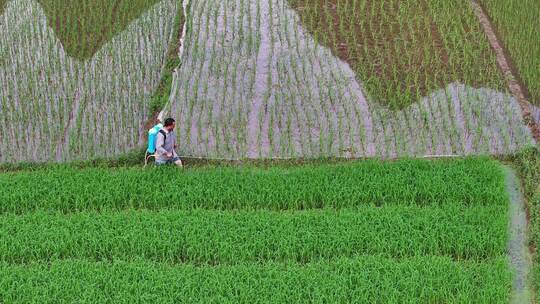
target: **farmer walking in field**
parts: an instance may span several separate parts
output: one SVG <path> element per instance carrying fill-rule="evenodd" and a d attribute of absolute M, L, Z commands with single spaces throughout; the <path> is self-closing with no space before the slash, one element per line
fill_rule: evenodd
<path fill-rule="evenodd" d="M 175 150 L 176 146 L 176 136 L 174 132 L 175 126 L 175 120 L 172 118 L 167 118 L 164 123 L 163 128 L 159 132 L 156 137 L 156 165 L 173 164 L 173 163 L 179 167 L 183 166 L 182 162 L 180 158 L 177 154 Z"/>

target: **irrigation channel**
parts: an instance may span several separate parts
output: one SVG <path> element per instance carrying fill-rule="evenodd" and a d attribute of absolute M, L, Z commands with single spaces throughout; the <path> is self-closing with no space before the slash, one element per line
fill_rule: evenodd
<path fill-rule="evenodd" d="M 178 58 L 180 59 L 180 63 L 178 67 L 176 67 L 173 73 L 173 79 L 175 79 L 182 63 L 181 59 L 184 51 L 184 47 L 185 39 L 187 33 L 188 17 L 188 11 L 190 0 L 183 0 L 182 2 L 184 18 L 184 23 L 182 28 L 182 32 L 180 40 L 180 46 L 178 52 Z M 178 90 L 174 87 L 179 83 L 174 80 L 172 84 L 173 88 L 171 90 L 171 96 L 169 96 L 169 100 L 177 96 L 173 95 Z M 158 115 L 158 120 L 164 121 L 165 117 L 165 112 L 166 104 Z"/>
<path fill-rule="evenodd" d="M 512 290 L 511 303 L 531 303 L 532 295 L 528 280 L 530 273 L 532 262 L 531 256 L 527 244 L 527 217 L 525 208 L 525 204 L 522 192 L 520 181 L 515 172 L 512 168 L 506 166 L 506 189 L 509 195 L 510 209 L 510 214 L 508 250 L 511 267 L 515 274 L 512 286 Z"/>

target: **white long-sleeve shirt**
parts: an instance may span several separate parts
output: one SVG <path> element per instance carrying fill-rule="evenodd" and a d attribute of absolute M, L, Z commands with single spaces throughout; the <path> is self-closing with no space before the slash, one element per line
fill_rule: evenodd
<path fill-rule="evenodd" d="M 161 132 L 157 133 L 156 144 L 156 160 L 166 161 L 178 156 L 175 150 L 176 142 L 176 136 L 174 132 L 168 132 L 165 128 L 161 129 L 166 133 L 166 140 Z M 172 157 L 167 156 L 168 153 L 172 153 Z"/>

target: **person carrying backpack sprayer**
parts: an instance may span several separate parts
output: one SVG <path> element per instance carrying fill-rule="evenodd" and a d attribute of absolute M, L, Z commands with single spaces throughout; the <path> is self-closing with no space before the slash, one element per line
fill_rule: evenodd
<path fill-rule="evenodd" d="M 155 161 L 156 165 L 173 164 L 177 165 L 179 167 L 183 167 L 182 161 L 175 151 L 176 145 L 176 136 L 174 132 L 175 126 L 175 120 L 172 118 L 167 118 L 165 121 L 163 126 L 156 135 L 155 146 Z"/>

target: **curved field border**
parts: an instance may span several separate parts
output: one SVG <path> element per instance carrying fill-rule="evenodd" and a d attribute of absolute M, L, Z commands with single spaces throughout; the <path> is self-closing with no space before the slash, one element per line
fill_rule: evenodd
<path fill-rule="evenodd" d="M 498 71 L 494 53 L 492 52 L 472 11 L 466 2 L 451 0 L 433 0 L 401 1 L 397 0 L 377 1 L 362 0 L 352 1 L 328 0 L 287 0 L 291 7 L 297 11 L 304 27 L 314 36 L 318 43 L 331 49 L 333 54 L 349 64 L 363 84 L 371 100 L 397 110 L 416 103 L 420 96 L 425 96 L 445 87 L 448 83 L 457 82 L 476 88 L 488 88 L 499 91 L 504 90 L 504 80 Z"/>
<path fill-rule="evenodd" d="M 43 10 L 48 22 L 49 27 L 55 32 L 56 37 L 60 40 L 67 55 L 80 61 L 91 60 L 94 55 L 122 32 L 129 28 L 130 24 L 134 22 L 161 1 L 159 0 L 77 0 L 75 5 L 63 0 L 37 0 Z M 1 16 L 10 0 L 0 0 L 0 14 Z"/>

